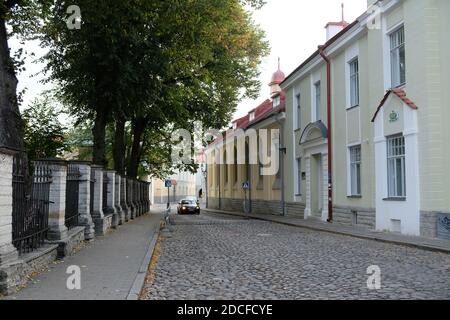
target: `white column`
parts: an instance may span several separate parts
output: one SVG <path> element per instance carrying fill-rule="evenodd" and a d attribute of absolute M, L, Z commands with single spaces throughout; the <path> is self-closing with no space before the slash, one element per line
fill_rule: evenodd
<path fill-rule="evenodd" d="M 90 162 L 74 161 L 72 163 L 77 167 L 80 173 L 79 184 L 78 206 L 79 220 L 79 225 L 85 227 L 85 240 L 89 240 L 93 239 L 95 235 L 94 226 L 93 220 L 91 214 L 90 209 L 91 169 Z"/>
<path fill-rule="evenodd" d="M 304 216 L 305 220 L 306 219 L 311 216 L 312 212 L 312 199 L 311 178 L 311 158 L 312 157 L 308 156 L 304 158 L 305 160 L 306 181 L 306 191 L 305 202 L 306 206 Z"/>
<path fill-rule="evenodd" d="M 18 257 L 18 253 L 12 242 L 12 213 L 13 209 L 12 186 L 13 153 L 6 149 L 0 147 L 0 268 L 8 263 L 17 259 Z"/>
<path fill-rule="evenodd" d="M 49 217 L 48 224 L 49 230 L 47 236 L 49 240 L 54 241 L 66 239 L 68 236 L 68 230 L 65 224 L 66 198 L 67 165 L 66 161 L 59 159 L 47 159 L 49 160 L 35 161 L 35 169 L 37 169 L 41 166 L 48 166 L 48 168 L 51 172 L 52 176 L 52 181 L 50 185 L 49 196 Z"/>

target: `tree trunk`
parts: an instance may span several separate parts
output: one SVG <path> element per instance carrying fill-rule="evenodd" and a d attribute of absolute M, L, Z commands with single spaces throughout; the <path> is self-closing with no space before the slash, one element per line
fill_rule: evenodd
<path fill-rule="evenodd" d="M 93 130 L 93 164 L 104 166 L 106 168 L 108 164 L 106 159 L 105 150 L 106 126 L 107 122 L 105 113 L 99 110 L 96 114 Z"/>
<path fill-rule="evenodd" d="M 125 139 L 125 121 L 123 118 L 119 118 L 116 122 L 115 129 L 114 140 L 113 151 L 114 165 L 114 169 L 117 173 L 121 174 L 125 174 L 125 156 L 126 152 Z"/>
<path fill-rule="evenodd" d="M 130 177 L 137 178 L 141 154 L 141 141 L 142 137 L 145 127 L 146 119 L 139 117 L 132 120 L 133 137 L 131 153 L 128 166 L 127 175 Z"/>
<path fill-rule="evenodd" d="M 4 19 L 0 17 L 0 146 L 4 146 L 20 150 L 24 150 L 23 130 L 23 122 L 21 118 L 17 100 L 17 95 L 16 91 L 18 81 L 16 77 L 14 67 L 10 55 L 10 51 L 8 46 L 7 33 Z"/>

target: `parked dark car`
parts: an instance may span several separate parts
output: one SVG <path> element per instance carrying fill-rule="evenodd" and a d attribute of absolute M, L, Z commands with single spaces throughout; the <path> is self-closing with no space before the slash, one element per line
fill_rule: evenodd
<path fill-rule="evenodd" d="M 184 199 L 182 200 L 188 200 L 192 201 L 191 200 L 196 202 L 198 206 L 200 203 L 200 202 L 197 197 L 193 196 L 188 196 Z"/>
<path fill-rule="evenodd" d="M 196 201 L 192 199 L 182 199 L 178 204 L 177 209 L 177 213 L 180 214 L 200 214 L 200 208 Z"/>

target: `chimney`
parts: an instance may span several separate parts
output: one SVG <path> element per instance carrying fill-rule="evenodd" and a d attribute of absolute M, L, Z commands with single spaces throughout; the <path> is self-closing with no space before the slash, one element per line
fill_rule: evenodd
<path fill-rule="evenodd" d="M 332 38 L 349 25 L 349 23 L 345 21 L 344 16 L 344 5 L 343 3 L 341 4 L 342 10 L 342 18 L 340 22 L 330 22 L 325 26 L 326 32 L 326 41 L 328 41 Z M 370 1 L 372 0 L 367 0 Z"/>
<path fill-rule="evenodd" d="M 379 0 L 367 0 L 367 7 L 369 8 L 377 2 Z"/>

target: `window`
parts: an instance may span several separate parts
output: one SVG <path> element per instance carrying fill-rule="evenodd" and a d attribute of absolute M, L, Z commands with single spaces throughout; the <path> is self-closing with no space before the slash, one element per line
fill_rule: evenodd
<path fill-rule="evenodd" d="M 355 146 L 349 148 L 350 156 L 350 187 L 351 195 L 354 196 L 360 196 L 361 194 L 361 146 Z"/>
<path fill-rule="evenodd" d="M 301 162 L 301 158 L 297 158 L 297 188 L 296 193 L 297 195 L 301 195 L 301 189 L 302 177 Z"/>
<path fill-rule="evenodd" d="M 296 122 L 297 121 L 296 125 L 296 129 L 300 129 L 301 127 L 301 96 L 299 93 L 296 97 L 297 108 L 296 112 L 297 112 Z"/>
<path fill-rule="evenodd" d="M 281 101 L 280 96 L 277 96 L 273 98 L 273 106 L 274 108 L 280 105 Z"/>
<path fill-rule="evenodd" d="M 315 90 L 315 100 L 314 104 L 315 110 L 314 114 L 315 118 L 314 120 L 317 121 L 321 120 L 321 82 L 319 81 L 314 84 Z"/>
<path fill-rule="evenodd" d="M 388 197 L 393 198 L 402 198 L 406 197 L 405 165 L 405 141 L 403 136 L 395 136 L 387 138 L 387 158 L 388 172 Z"/>
<path fill-rule="evenodd" d="M 354 107 L 359 105 L 359 63 L 358 58 L 353 59 L 349 64 L 350 70 L 350 99 L 351 107 Z"/>
<path fill-rule="evenodd" d="M 249 117 L 249 121 L 253 121 L 255 118 L 255 112 L 250 112 Z"/>
<path fill-rule="evenodd" d="M 390 43 L 391 65 L 391 83 L 392 87 L 397 87 L 405 84 L 406 81 L 405 76 L 405 69 L 406 71 L 405 62 L 405 42 L 404 27 L 402 27 L 390 35 Z"/>

